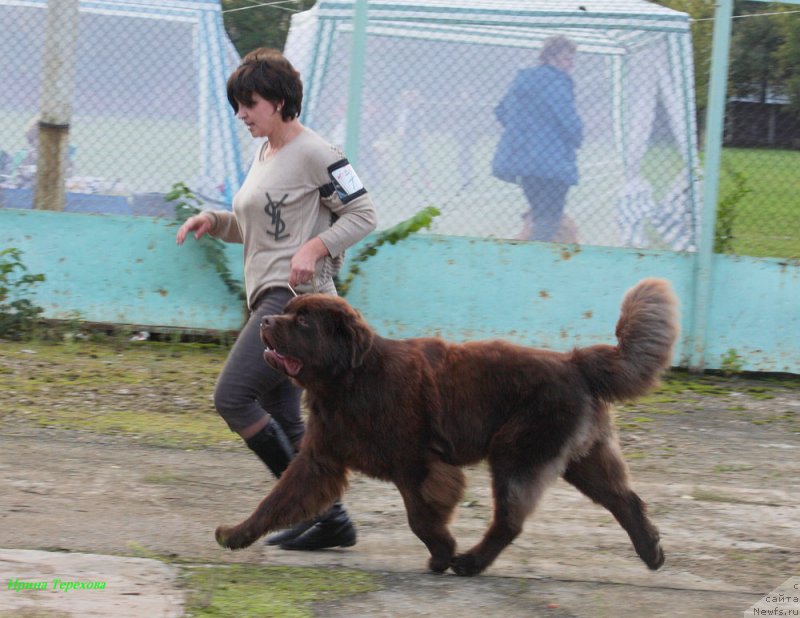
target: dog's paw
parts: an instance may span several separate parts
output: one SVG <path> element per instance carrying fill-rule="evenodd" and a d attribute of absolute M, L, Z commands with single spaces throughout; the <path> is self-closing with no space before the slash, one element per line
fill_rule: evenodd
<path fill-rule="evenodd" d="M 454 556 L 451 560 L 449 565 L 455 574 L 462 576 L 472 576 L 480 574 L 485 568 L 481 565 L 473 554 L 467 553 Z"/>
<path fill-rule="evenodd" d="M 218 526 L 215 532 L 215 537 L 217 542 L 221 547 L 233 550 L 241 549 L 250 545 L 252 542 L 245 539 L 241 533 L 237 531 L 236 527 Z"/>
<path fill-rule="evenodd" d="M 665 563 L 665 556 L 660 544 L 656 544 L 651 553 L 647 556 L 641 556 L 650 570 L 658 570 Z"/>
<path fill-rule="evenodd" d="M 451 557 L 439 557 L 431 556 L 428 565 L 430 570 L 437 573 L 442 573 L 447 570 L 450 565 L 451 561 Z"/>
<path fill-rule="evenodd" d="M 218 544 L 219 545 L 224 548 L 229 548 L 228 541 L 230 532 L 230 528 L 223 526 L 218 526 L 215 531 L 215 538 Z"/>

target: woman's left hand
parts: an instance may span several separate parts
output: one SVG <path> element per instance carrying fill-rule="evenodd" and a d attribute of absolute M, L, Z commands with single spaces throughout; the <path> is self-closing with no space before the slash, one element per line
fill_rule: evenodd
<path fill-rule="evenodd" d="M 315 274 L 317 261 L 328 254 L 328 249 L 318 236 L 304 243 L 293 257 L 290 266 L 289 285 L 294 286 L 312 281 Z"/>

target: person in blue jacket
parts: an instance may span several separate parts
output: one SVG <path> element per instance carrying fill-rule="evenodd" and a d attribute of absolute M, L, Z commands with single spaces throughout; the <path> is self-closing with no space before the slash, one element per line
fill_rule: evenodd
<path fill-rule="evenodd" d="M 576 110 L 573 81 L 570 74 L 574 66 L 576 44 L 564 36 L 554 36 L 544 42 L 540 55 L 540 64 L 520 71 L 496 108 L 495 113 L 504 130 L 492 163 L 493 174 L 500 179 L 520 184 L 531 209 L 525 216 L 525 237 L 530 240 L 551 241 L 559 230 L 569 187 L 578 183 L 576 152 L 582 142 L 583 124 Z"/>

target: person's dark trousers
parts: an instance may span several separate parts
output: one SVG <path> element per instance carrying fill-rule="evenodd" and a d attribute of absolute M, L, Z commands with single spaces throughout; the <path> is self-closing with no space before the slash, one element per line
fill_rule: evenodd
<path fill-rule="evenodd" d="M 275 545 L 288 550 L 305 550 L 309 551 L 335 547 L 349 547 L 356 543 L 356 531 L 346 511 L 339 501 L 326 512 L 317 518 L 303 522 L 294 527 L 268 537 L 266 544 Z M 294 450 L 284 432 L 274 419 L 270 419 L 269 423 L 256 434 L 245 441 L 247 445 L 278 479 L 285 471 L 294 455 Z"/>
<path fill-rule="evenodd" d="M 566 202 L 566 198 L 570 185 L 560 180 L 528 176 L 523 176 L 521 180 L 521 185 L 530 207 L 530 213 L 532 217 L 532 233 L 528 240 L 543 241 L 551 241 L 559 229 Z"/>

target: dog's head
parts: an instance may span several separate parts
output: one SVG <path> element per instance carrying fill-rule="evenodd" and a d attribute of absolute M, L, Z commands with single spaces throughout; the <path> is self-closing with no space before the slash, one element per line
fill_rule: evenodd
<path fill-rule="evenodd" d="M 260 329 L 261 338 L 266 347 L 263 357 L 268 364 L 303 385 L 311 381 L 340 376 L 361 366 L 372 345 L 374 333 L 360 314 L 341 298 L 322 294 L 308 294 L 291 299 L 281 315 L 266 316 L 262 321 Z"/>

